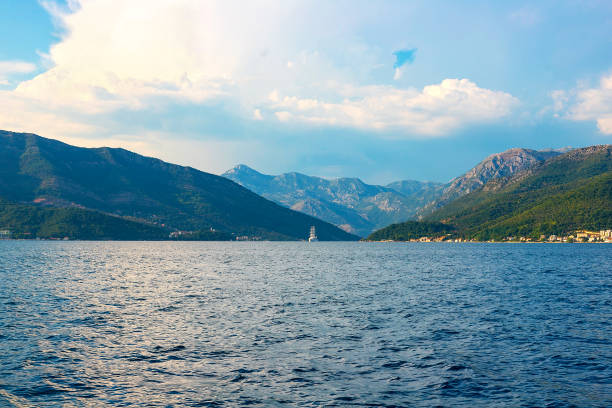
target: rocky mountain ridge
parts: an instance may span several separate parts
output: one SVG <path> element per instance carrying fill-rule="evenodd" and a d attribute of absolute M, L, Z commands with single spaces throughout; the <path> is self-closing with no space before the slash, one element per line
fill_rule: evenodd
<path fill-rule="evenodd" d="M 569 242 L 580 237 L 577 232 L 587 230 L 593 231 L 608 230 L 612 225 L 612 145 L 598 145 L 573 150 L 554 156 L 525 169 L 507 176 L 489 180 L 485 185 L 446 204 L 420 222 L 410 221 L 389 226 L 374 233 L 368 238 L 374 240 L 408 240 L 426 236 L 442 239 L 456 239 L 510 241 L 561 241 L 561 235 Z"/>
<path fill-rule="evenodd" d="M 267 198 L 288 207 L 328 221 L 352 233 L 366 237 L 373 229 L 414 217 L 425 196 L 435 196 L 435 192 L 441 189 L 442 184 L 429 182 L 408 181 L 400 182 L 388 186 L 370 185 L 357 178 L 348 178 L 326 179 L 294 172 L 273 176 L 260 173 L 243 164 L 236 166 L 222 175 Z"/>
<path fill-rule="evenodd" d="M 551 158 L 562 154 L 567 149 L 551 150 L 544 150 L 540 151 L 536 150 L 521 148 L 512 148 L 503 152 L 492 154 L 479 163 L 474 167 L 462 175 L 450 181 L 443 190 L 440 196 L 425 205 L 418 212 L 419 218 L 429 214 L 454 200 L 481 188 L 491 181 L 494 180 L 504 179 L 529 169 L 534 168 Z"/>
<path fill-rule="evenodd" d="M 497 184 L 489 182 L 505 180 L 528 169 L 536 168 L 547 160 L 570 150 L 569 148 L 554 150 L 537 150 L 521 148 L 513 148 L 503 152 L 490 155 L 467 172 L 447 183 L 425 182 L 410 180 L 403 180 L 390 183 L 384 186 L 367 184 L 357 178 L 346 178 L 328 179 L 292 172 L 275 176 L 263 174 L 245 165 L 238 165 L 222 175 L 267 198 L 288 207 L 328 221 L 348 231 L 365 237 L 375 229 L 391 224 L 412 219 L 420 219 L 449 203 L 486 185 L 491 186 Z"/>

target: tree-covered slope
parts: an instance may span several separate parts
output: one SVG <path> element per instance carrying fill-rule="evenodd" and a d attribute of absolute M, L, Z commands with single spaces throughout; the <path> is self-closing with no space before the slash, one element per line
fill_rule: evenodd
<path fill-rule="evenodd" d="M 109 215 L 94 211 L 77 208 L 57 208 L 28 205 L 0 201 L 0 229 L 9 230 L 14 238 L 62 238 L 92 240 L 159 240 L 168 238 L 168 231 L 162 228 Z"/>
<path fill-rule="evenodd" d="M 577 149 L 550 159 L 535 168 L 519 173 L 508 179 L 494 180 L 475 192 L 462 197 L 448 204 L 425 219 L 429 221 L 438 221 L 453 225 L 467 237 L 473 237 L 479 239 L 499 239 L 509 235 L 536 236 L 540 234 L 562 234 L 571 232 L 577 229 L 590 229 L 611 228 L 612 221 L 612 145 L 606 145 Z"/>
<path fill-rule="evenodd" d="M 376 231 L 366 238 L 373 241 L 391 240 L 396 241 L 405 241 L 413 239 L 417 239 L 422 237 L 441 236 L 450 233 L 454 233 L 455 229 L 453 226 L 438 222 L 406 221 L 406 222 L 394 224 Z"/>
<path fill-rule="evenodd" d="M 584 185 L 571 190 L 544 198 L 528 208 L 517 211 L 510 216 L 498 218 L 472 229 L 468 229 L 467 233 L 476 238 L 481 240 L 493 238 L 498 239 L 509 236 L 526 236 L 537 237 L 542 234 L 547 235 L 551 234 L 564 235 L 577 230 L 592 230 L 609 229 L 612 225 L 612 173 L 608 172 L 604 175 L 594 177 Z"/>
<path fill-rule="evenodd" d="M 0 197 L 14 202 L 42 204 L 55 207 L 67 207 L 78 206 L 179 230 L 215 230 L 242 235 L 258 236 L 267 239 L 293 240 L 306 238 L 311 225 L 315 226 L 320 240 L 353 240 L 358 238 L 328 223 L 278 205 L 227 179 L 190 168 L 167 163 L 154 158 L 145 157 L 123 149 L 101 148 L 89 149 L 72 146 L 36 135 L 0 131 Z"/>
<path fill-rule="evenodd" d="M 537 167 L 550 158 L 560 155 L 568 149 L 538 151 L 530 149 L 520 148 L 513 148 L 502 152 L 492 154 L 464 174 L 454 179 L 443 188 L 439 195 L 423 205 L 418 211 L 419 218 L 426 217 L 445 205 L 465 195 L 478 190 L 491 181 L 512 177 L 516 174 Z"/>
<path fill-rule="evenodd" d="M 420 222 L 411 221 L 390 226 L 375 232 L 368 238 L 374 240 L 404 240 L 427 236 L 440 236 L 450 232 L 453 236 L 480 240 L 501 239 L 511 236 L 538 237 L 542 234 L 553 234 L 562 235 L 583 229 L 593 230 L 608 229 L 612 227 L 612 145 L 602 145 L 573 150 L 541 162 L 525 170 L 506 177 L 491 179 L 484 186 L 447 204 Z"/>

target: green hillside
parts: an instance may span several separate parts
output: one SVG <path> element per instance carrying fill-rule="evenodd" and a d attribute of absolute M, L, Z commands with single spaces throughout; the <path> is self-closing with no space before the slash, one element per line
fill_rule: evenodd
<path fill-rule="evenodd" d="M 446 234 L 455 232 L 455 228 L 451 225 L 445 224 L 438 222 L 428 222 L 408 221 L 403 223 L 393 224 L 377 231 L 374 232 L 366 239 L 376 241 L 386 240 L 401 241 L 405 241 L 427 236 L 441 236 Z"/>
<path fill-rule="evenodd" d="M 592 178 L 584 185 L 569 191 L 542 198 L 531 206 L 514 211 L 508 216 L 498 218 L 472 229 L 468 229 L 467 233 L 479 240 L 498 239 L 509 236 L 528 236 L 536 238 L 543 234 L 548 235 L 552 234 L 565 235 L 580 229 L 592 230 L 609 229 L 612 224 L 612 173 L 607 174 Z"/>
<path fill-rule="evenodd" d="M 0 198 L 13 202 L 42 204 L 53 207 L 81 207 L 138 221 L 172 230 L 203 231 L 213 229 L 225 233 L 260 237 L 264 239 L 289 240 L 306 239 L 311 225 L 315 225 L 320 240 L 355 240 L 359 238 L 326 222 L 283 207 L 263 198 L 227 179 L 191 168 L 171 164 L 122 149 L 102 148 L 89 149 L 76 147 L 35 135 L 0 131 Z"/>
<path fill-rule="evenodd" d="M 564 235 L 580 229 L 597 230 L 612 227 L 612 144 L 578 149 L 550 159 L 535 168 L 517 174 L 509 178 L 490 181 L 482 188 L 451 202 L 424 219 L 425 222 L 440 222 L 456 228 L 455 236 L 480 240 L 499 240 L 509 236 L 520 236 L 537 238 L 542 234 Z M 378 239 L 384 239 L 385 234 L 377 234 Z M 405 224 L 410 228 L 415 228 L 409 224 Z"/>
<path fill-rule="evenodd" d="M 105 240 L 109 239 L 122 240 L 159 240 L 168 238 L 168 231 L 158 227 L 152 226 L 97 212 L 76 208 L 46 208 L 0 201 L 0 229 L 11 231 L 13 238 L 62 238 L 92 240 Z"/>

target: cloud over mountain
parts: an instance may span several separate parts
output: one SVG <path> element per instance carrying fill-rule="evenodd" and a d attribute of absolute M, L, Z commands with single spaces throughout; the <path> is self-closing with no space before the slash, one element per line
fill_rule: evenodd
<path fill-rule="evenodd" d="M 600 132 L 607 135 L 612 134 L 612 74 L 601 78 L 598 87 L 590 88 L 580 88 L 569 91 L 559 90 L 552 92 L 552 96 L 554 104 L 554 109 L 564 117 L 571 120 L 580 121 L 595 121 Z"/>
<path fill-rule="evenodd" d="M 549 108 L 551 90 L 565 88 L 579 80 L 586 83 L 610 70 L 608 39 L 610 8 L 602 4 L 588 10 L 572 2 L 552 2 L 531 7 L 496 4 L 486 8 L 452 2 L 441 9 L 424 0 L 407 2 L 355 0 L 252 0 L 40 0 L 27 7 L 38 9 L 39 17 L 27 12 L 26 2 L 13 2 L 15 24 L 6 14 L 0 15 L 3 31 L 21 40 L 6 43 L 0 62 L 0 129 L 39 133 L 85 146 L 125 146 L 142 153 L 216 172 L 244 160 L 267 172 L 278 173 L 295 169 L 319 175 L 359 175 L 364 178 L 409 176 L 444 180 L 467 166 L 458 159 L 458 149 L 478 156 L 520 144 L 535 148 L 592 142 L 611 132 L 607 82 L 559 94 L 557 111 Z M 589 38 L 589 47 L 576 46 L 574 39 Z"/>
<path fill-rule="evenodd" d="M 516 98 L 507 93 L 480 88 L 468 79 L 445 79 L 441 83 L 427 86 L 421 90 L 413 89 L 398 89 L 387 86 L 353 87 L 342 89 L 339 94 L 345 96 L 342 100 L 333 102 L 324 100 L 287 96 L 277 103 L 273 104 L 270 108 L 281 110 L 282 114 L 278 120 L 294 120 L 312 123 L 374 129 L 396 128 L 423 135 L 439 136 L 469 123 L 490 121 L 507 115 L 518 102 Z"/>
<path fill-rule="evenodd" d="M 115 0 L 81 0 L 73 2 L 69 10 L 48 6 L 64 31 L 61 41 L 51 48 L 48 57 L 51 68 L 18 86 L 8 97 L 19 98 L 24 105 L 46 106 L 43 116 L 62 112 L 68 129 L 75 129 L 91 115 L 109 114 L 121 110 L 158 110 L 170 104 L 183 103 L 201 104 L 221 101 L 232 106 L 243 118 L 371 129 L 398 128 L 409 134 L 440 135 L 466 123 L 485 122 L 507 115 L 517 100 L 508 93 L 481 88 L 468 79 L 446 79 L 418 90 L 381 84 L 363 84 L 359 73 L 319 46 L 338 33 L 339 28 L 312 12 L 315 5 L 306 2 L 282 3 L 265 1 L 249 3 L 188 0 L 136 0 L 128 2 Z M 414 60 L 416 49 L 396 51 L 394 68 L 398 69 Z M 275 91 L 287 96 L 279 103 L 271 103 L 267 95 Z M 336 6 L 321 2 L 321 10 L 331 12 Z M 31 116 L 39 111 L 29 108 Z"/>
<path fill-rule="evenodd" d="M 570 109 L 570 117 L 575 120 L 595 120 L 600 131 L 605 134 L 612 134 L 612 73 L 611 75 L 602 77 L 600 82 L 600 86 L 596 88 L 588 89 L 579 92 L 577 96 L 577 103 Z"/>

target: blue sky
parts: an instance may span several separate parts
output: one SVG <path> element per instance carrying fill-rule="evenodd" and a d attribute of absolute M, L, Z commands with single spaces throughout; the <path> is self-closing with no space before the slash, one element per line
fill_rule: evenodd
<path fill-rule="evenodd" d="M 118 146 L 218 174 L 240 162 L 267 173 L 296 171 L 328 177 L 355 176 L 376 184 L 402 179 L 446 181 L 462 173 L 489 154 L 513 147 L 541 149 L 612 143 L 612 4 L 608 1 L 467 1 L 281 1 L 119 0 L 79 0 L 63 1 L 9 0 L 0 3 L 0 129 L 32 132 L 82 146 Z"/>

